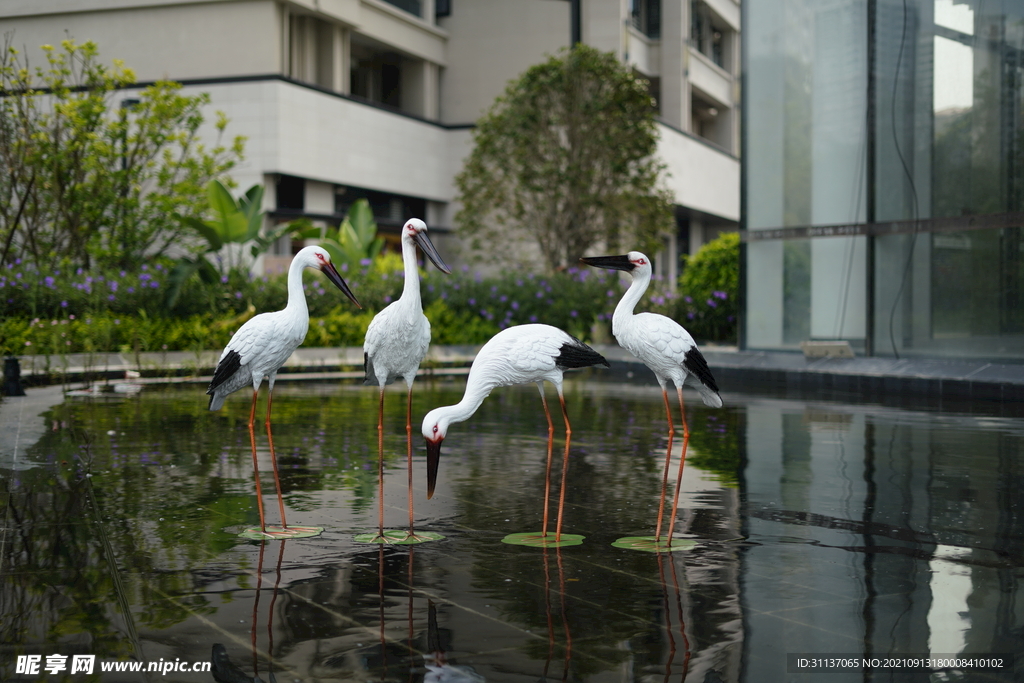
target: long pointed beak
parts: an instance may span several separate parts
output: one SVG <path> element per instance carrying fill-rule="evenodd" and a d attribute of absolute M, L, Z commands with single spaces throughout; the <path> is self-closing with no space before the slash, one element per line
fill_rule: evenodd
<path fill-rule="evenodd" d="M 340 275 L 332 263 L 326 263 L 319 269 L 326 275 L 328 279 L 340 289 L 359 309 L 363 308 L 361 306 L 345 281 Z"/>
<path fill-rule="evenodd" d="M 443 261 L 426 233 L 427 232 L 417 232 L 413 238 L 416 243 L 433 264 L 440 270 L 446 274 L 450 274 L 451 270 Z"/>
<path fill-rule="evenodd" d="M 426 443 L 427 457 L 427 499 L 431 498 L 435 488 L 440 457 L 441 445 L 443 439 L 439 438 L 435 442 L 425 438 Z"/>
<path fill-rule="evenodd" d="M 635 265 L 630 262 L 628 255 L 617 255 L 613 256 L 585 257 L 579 260 L 588 265 L 600 268 L 607 269 L 620 270 L 630 272 L 635 269 Z"/>

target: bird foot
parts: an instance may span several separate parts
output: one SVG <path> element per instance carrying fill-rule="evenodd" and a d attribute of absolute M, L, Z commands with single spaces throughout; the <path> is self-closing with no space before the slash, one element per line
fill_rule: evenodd
<path fill-rule="evenodd" d="M 625 537 L 617 539 L 611 546 L 615 547 L 650 552 L 669 552 L 689 550 L 698 545 L 693 539 L 674 537 L 670 539 L 666 536 L 643 536 L 641 537 Z"/>
<path fill-rule="evenodd" d="M 406 536 L 403 542 L 410 544 L 415 544 L 437 540 L 440 540 L 446 538 L 442 535 L 434 532 L 419 532 L 407 531 Z"/>
<path fill-rule="evenodd" d="M 320 535 L 324 531 L 324 527 L 312 526 L 290 526 L 286 527 L 274 526 L 267 526 L 263 528 L 257 527 L 251 527 L 244 530 L 239 536 L 245 538 L 256 540 L 285 540 L 299 538 L 306 538 Z"/>
<path fill-rule="evenodd" d="M 528 532 L 508 535 L 502 539 L 503 543 L 515 545 L 522 545 L 530 547 L 561 547 L 581 545 L 585 537 L 581 535 L 564 533 L 558 534 L 551 532 L 545 534 L 541 532 Z"/>
<path fill-rule="evenodd" d="M 382 533 L 378 532 L 365 533 L 357 535 L 353 538 L 356 542 L 363 543 L 396 545 L 404 545 L 415 544 L 437 540 L 445 538 L 443 535 L 433 532 L 426 532 L 412 533 L 407 530 L 387 530 Z"/>

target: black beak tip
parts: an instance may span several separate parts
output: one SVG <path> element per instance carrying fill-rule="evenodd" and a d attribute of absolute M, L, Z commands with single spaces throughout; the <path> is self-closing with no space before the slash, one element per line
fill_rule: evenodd
<path fill-rule="evenodd" d="M 336 268 L 331 263 L 322 265 L 320 269 L 327 277 L 333 283 L 348 297 L 357 308 L 362 309 L 362 307 L 351 290 L 348 285 L 338 272 Z"/>
<path fill-rule="evenodd" d="M 427 499 L 432 498 L 436 485 L 437 475 L 439 464 L 441 444 L 441 438 L 434 442 L 426 438 L 427 462 Z"/>

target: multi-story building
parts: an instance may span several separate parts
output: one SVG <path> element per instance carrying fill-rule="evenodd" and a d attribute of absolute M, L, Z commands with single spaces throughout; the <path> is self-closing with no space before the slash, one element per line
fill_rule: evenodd
<path fill-rule="evenodd" d="M 1024 4 L 973 0 L 749 0 L 744 3 L 744 174 L 745 306 L 743 344 L 751 349 L 787 349 L 807 340 L 847 340 L 858 352 L 874 355 L 1024 358 L 1024 146 Z"/>
<path fill-rule="evenodd" d="M 187 92 L 209 92 L 213 109 L 223 110 L 231 120 L 229 133 L 248 136 L 245 161 L 233 174 L 241 186 L 264 182 L 270 215 L 279 220 L 303 216 L 337 222 L 356 198 L 367 197 L 384 232 L 396 240 L 398 228 L 408 216 L 423 216 L 437 235 L 453 228 L 455 178 L 472 142 L 471 126 L 513 78 L 578 37 L 583 42 L 614 53 L 649 80 L 659 108 L 661 138 L 659 152 L 668 169 L 667 185 L 676 198 L 678 231 L 666 245 L 669 256 L 685 254 L 722 229 L 737 228 L 739 216 L 738 108 L 739 0 L 171 0 L 4 0 L 0 5 L 3 31 L 14 31 L 16 45 L 30 48 L 70 37 L 96 42 L 104 59 L 121 58 L 143 84 L 166 77 L 183 83 Z M 676 275 L 678 258 L 663 258 L 659 266 L 665 275 Z M 280 260 L 288 258 L 289 245 L 278 245 Z"/>

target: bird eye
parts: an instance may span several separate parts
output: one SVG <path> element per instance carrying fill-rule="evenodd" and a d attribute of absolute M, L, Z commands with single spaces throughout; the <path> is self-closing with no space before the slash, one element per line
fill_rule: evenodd
<path fill-rule="evenodd" d="M 646 263 L 645 259 L 641 258 L 637 260 L 637 264 L 639 265 L 643 265 Z"/>
<path fill-rule="evenodd" d="M 435 433 L 435 435 L 438 431 L 438 427 L 436 424 L 433 428 L 433 433 Z"/>

